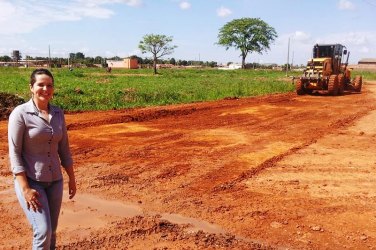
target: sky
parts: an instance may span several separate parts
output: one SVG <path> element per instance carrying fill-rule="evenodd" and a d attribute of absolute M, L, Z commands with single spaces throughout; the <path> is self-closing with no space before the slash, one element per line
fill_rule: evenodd
<path fill-rule="evenodd" d="M 173 54 L 163 57 L 164 59 L 214 61 L 225 64 L 229 62 L 241 63 L 240 51 L 232 48 L 228 49 L 217 44 L 219 30 L 227 23 L 238 18 L 260 18 L 276 30 L 278 36 L 267 51 L 261 54 L 252 53 L 247 56 L 246 62 L 286 64 L 284 63 L 305 64 L 312 54 L 313 45 L 317 43 L 321 44 L 338 43 L 345 45 L 350 53 L 349 64 L 356 64 L 361 58 L 376 58 L 376 0 L 175 0 L 4 0 L 0 0 L 0 55 L 11 56 L 12 50 L 19 50 L 24 58 L 27 55 L 34 57 L 38 56 L 47 57 L 68 57 L 70 53 L 81 52 L 90 57 L 100 56 L 108 58 L 113 56 L 126 57 L 133 55 L 150 58 L 150 54 L 142 54 L 137 47 L 145 34 L 159 34 L 173 37 L 171 45 L 177 46 Z"/>

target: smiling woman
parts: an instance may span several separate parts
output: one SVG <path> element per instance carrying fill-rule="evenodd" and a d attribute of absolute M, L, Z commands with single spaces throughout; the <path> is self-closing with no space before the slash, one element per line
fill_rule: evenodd
<path fill-rule="evenodd" d="M 76 192 L 76 185 L 72 157 L 70 152 L 64 114 L 61 109 L 48 103 L 53 98 L 54 86 L 54 77 L 47 69 L 37 69 L 32 72 L 30 79 L 30 90 L 32 94 L 31 100 L 15 108 L 9 117 L 8 134 L 9 153 L 12 173 L 14 177 L 14 184 L 18 200 L 33 229 L 33 249 L 55 249 L 57 225 L 62 201 L 63 189 L 63 178 L 61 166 L 65 169 L 69 178 L 69 198 L 73 198 Z"/>
<path fill-rule="evenodd" d="M 39 113 L 46 121 L 50 122 L 49 111 L 49 101 L 53 98 L 54 88 L 54 79 L 51 73 L 48 70 L 40 69 L 34 71 L 31 76 L 30 90 L 32 94 L 32 98 L 36 108 L 37 108 Z"/>

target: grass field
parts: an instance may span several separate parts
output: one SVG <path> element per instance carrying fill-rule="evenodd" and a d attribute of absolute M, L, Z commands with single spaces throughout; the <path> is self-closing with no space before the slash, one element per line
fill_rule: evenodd
<path fill-rule="evenodd" d="M 67 111 L 92 110 L 104 110 L 174 104 L 223 99 L 224 98 L 236 98 L 294 91 L 294 86 L 289 78 L 285 76 L 285 72 L 266 70 L 230 70 L 204 69 L 160 69 L 158 75 L 154 75 L 152 71 L 147 69 L 133 70 L 114 69 L 111 74 L 102 69 L 86 68 L 88 69 L 75 69 L 71 72 L 67 69 L 52 69 L 55 79 L 55 96 L 53 102 Z M 34 69 L 22 68 L 0 68 L 0 92 L 15 94 L 27 100 L 31 97 L 28 85 L 30 73 Z M 376 73 L 366 73 L 367 79 L 376 79 Z M 299 71 L 294 73 L 296 76 L 300 75 Z"/>
<path fill-rule="evenodd" d="M 229 98 L 264 95 L 266 94 L 293 91 L 294 87 L 283 72 L 271 71 L 237 70 L 227 71 L 211 69 L 161 69 L 158 75 L 154 75 L 152 71 L 147 69 L 131 70 L 114 69 L 111 74 L 102 69 L 75 69 L 71 72 L 67 69 L 52 69 L 55 79 L 55 96 L 53 102 L 68 111 L 87 110 L 102 110 L 184 103 Z M 32 69 L 0 68 L 0 92 L 16 94 L 27 100 L 31 95 L 28 87 L 29 77 Z"/>

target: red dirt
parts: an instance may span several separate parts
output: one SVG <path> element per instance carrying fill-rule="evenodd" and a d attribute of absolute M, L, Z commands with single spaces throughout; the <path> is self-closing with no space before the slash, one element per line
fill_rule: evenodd
<path fill-rule="evenodd" d="M 5 93 L 0 92 L 0 121 L 2 120 L 6 120 L 12 111 L 14 107 L 18 106 L 19 104 L 24 103 L 24 100 L 21 98 L 17 96 L 11 94 Z"/>
<path fill-rule="evenodd" d="M 290 94 L 154 108 L 101 112 L 88 112 L 66 115 L 72 151 L 74 156 L 78 186 L 78 194 L 73 201 L 64 200 L 58 233 L 59 249 L 280 249 L 375 249 L 376 243 L 376 138 L 376 82 L 366 82 L 361 94 L 353 93 L 332 97 L 323 95 L 301 96 Z M 3 120 L 0 124 L 0 218 L 2 229 L 0 236 L 0 247 L 25 249 L 30 248 L 31 232 L 14 195 L 7 157 L 7 123 Z"/>

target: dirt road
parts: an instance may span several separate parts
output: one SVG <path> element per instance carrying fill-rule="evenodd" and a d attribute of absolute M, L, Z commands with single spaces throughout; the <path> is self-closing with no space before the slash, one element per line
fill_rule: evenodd
<path fill-rule="evenodd" d="M 376 249 L 376 82 L 367 82 L 361 94 L 347 93 L 342 96 L 331 97 L 323 95 L 301 96 L 290 94 L 166 107 L 104 112 L 92 112 L 66 115 L 72 151 L 74 156 L 79 192 L 73 201 L 64 200 L 58 233 L 60 249 L 320 249 Z M 30 248 L 31 232 L 15 198 L 8 168 L 6 130 L 7 123 L 3 120 L 0 124 L 0 219 L 1 223 L 0 248 Z"/>

